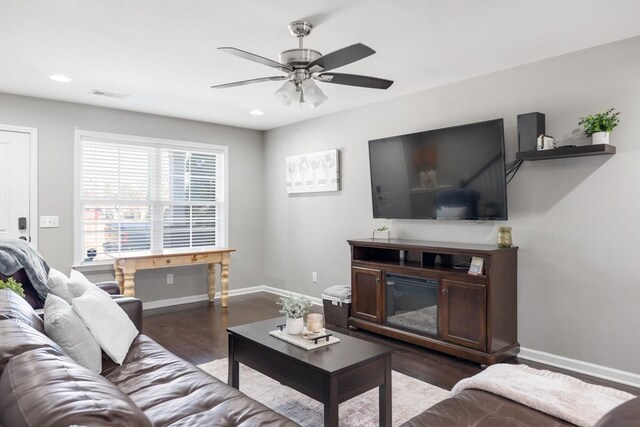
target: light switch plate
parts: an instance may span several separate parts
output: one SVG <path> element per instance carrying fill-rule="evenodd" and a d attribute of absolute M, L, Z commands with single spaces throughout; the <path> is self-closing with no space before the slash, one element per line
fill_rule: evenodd
<path fill-rule="evenodd" d="M 59 217 L 57 216 L 40 216 L 40 228 L 58 228 L 59 226 Z"/>

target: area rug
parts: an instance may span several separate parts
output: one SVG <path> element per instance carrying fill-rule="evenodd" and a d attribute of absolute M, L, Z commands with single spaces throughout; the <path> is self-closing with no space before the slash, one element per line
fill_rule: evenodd
<path fill-rule="evenodd" d="M 247 395 L 279 413 L 306 427 L 323 426 L 323 405 L 316 401 L 260 373 L 241 364 L 240 369 L 240 390 Z M 449 397 L 449 391 L 437 387 L 392 370 L 392 426 L 398 426 L 435 404 Z M 339 405 L 339 425 L 343 427 L 367 427 L 379 425 L 378 420 L 378 389 L 376 388 Z M 226 383 L 228 372 L 228 359 L 219 359 L 197 366 L 201 369 Z"/>

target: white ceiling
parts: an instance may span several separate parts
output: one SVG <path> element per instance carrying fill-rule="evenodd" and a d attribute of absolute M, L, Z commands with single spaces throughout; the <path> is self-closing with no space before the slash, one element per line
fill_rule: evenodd
<path fill-rule="evenodd" d="M 0 92 L 19 94 L 205 121 L 263 130 L 313 118 L 561 54 L 640 35 L 640 0 L 561 0 L 349 0 L 295 1 L 289 0 L 0 0 Z M 281 106 L 272 95 L 282 82 L 270 82 L 220 90 L 209 89 L 211 85 L 279 74 L 276 70 L 215 50 L 220 46 L 232 46 L 276 60 L 280 51 L 297 46 L 297 41 L 287 30 L 289 21 L 307 19 L 316 26 L 304 45 L 326 54 L 359 41 L 375 49 L 377 54 L 334 71 L 386 78 L 396 81 L 387 91 L 319 83 L 330 99 L 316 110 Z M 127 99 L 110 99 L 89 94 L 93 88 L 132 95 Z M 74 80 L 69 83 L 57 83 L 48 79 L 49 74 L 65 74 Z M 254 108 L 266 113 L 258 117 L 247 114 Z"/>

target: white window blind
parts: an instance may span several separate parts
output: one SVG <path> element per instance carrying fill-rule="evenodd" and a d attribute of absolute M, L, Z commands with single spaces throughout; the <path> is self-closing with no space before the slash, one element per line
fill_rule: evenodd
<path fill-rule="evenodd" d="M 107 253 L 154 249 L 211 246 L 222 245 L 224 186 L 224 152 L 214 149 L 192 148 L 188 146 L 157 143 L 101 138 L 93 136 L 79 136 L 79 219 L 79 255 L 82 261 L 109 259 Z"/>
<path fill-rule="evenodd" d="M 177 247 L 189 247 L 214 245 L 216 241 L 217 206 L 216 201 L 216 154 L 198 153 L 172 149 L 163 149 L 160 154 L 161 158 L 161 208 L 162 216 L 161 220 L 164 248 Z"/>

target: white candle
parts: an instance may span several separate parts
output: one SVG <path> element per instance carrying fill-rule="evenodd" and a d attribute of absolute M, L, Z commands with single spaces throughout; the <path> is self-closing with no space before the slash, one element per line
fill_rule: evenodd
<path fill-rule="evenodd" d="M 311 332 L 319 332 L 323 329 L 324 325 L 324 319 L 322 314 L 318 313 L 310 313 L 307 317 L 307 329 Z"/>

